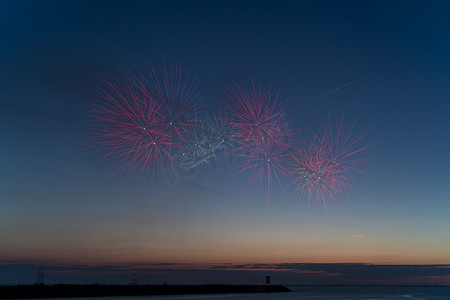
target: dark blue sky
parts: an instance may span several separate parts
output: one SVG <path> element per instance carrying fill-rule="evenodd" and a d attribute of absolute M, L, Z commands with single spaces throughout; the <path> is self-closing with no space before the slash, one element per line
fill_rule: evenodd
<path fill-rule="evenodd" d="M 1 1 L 0 6 L 0 205 L 0 257 L 4 265 L 17 263 L 92 264 L 121 264 L 166 262 L 187 264 L 256 263 L 305 263 L 450 264 L 449 203 L 450 101 L 450 5 L 445 1 L 145 1 Z M 117 65 L 140 64 L 144 58 L 157 66 L 162 52 L 168 64 L 179 63 L 199 80 L 199 99 L 214 109 L 221 109 L 217 99 L 224 96 L 225 86 L 233 81 L 258 79 L 278 90 L 280 99 L 287 101 L 295 126 L 304 130 L 332 114 L 358 120 L 355 132 L 368 132 L 361 144 L 377 144 L 363 155 L 374 163 L 364 166 L 370 175 L 360 177 L 361 185 L 339 205 L 330 205 L 326 214 L 321 206 L 308 206 L 305 199 L 293 198 L 287 186 L 284 192 L 275 187 L 268 201 L 264 190 L 241 190 L 245 175 L 231 176 L 234 166 L 222 159 L 216 170 L 205 168 L 188 178 L 181 178 L 172 186 L 165 179 L 149 182 L 141 178 L 113 176 L 107 164 L 96 163 L 97 155 L 86 148 L 86 102 L 95 100 L 93 84 L 101 73 L 115 72 Z M 0 282 L 30 282 L 35 273 L 10 279 L 0 269 Z M 354 81 L 358 82 L 332 93 L 328 92 Z"/>

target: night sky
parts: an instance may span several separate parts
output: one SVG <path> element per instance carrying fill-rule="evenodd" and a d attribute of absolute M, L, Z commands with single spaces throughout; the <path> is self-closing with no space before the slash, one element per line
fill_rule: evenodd
<path fill-rule="evenodd" d="M 446 1 L 70 1 L 7 1 L 0 3 L 0 284 L 33 283 L 38 269 L 44 270 L 46 283 L 129 283 L 136 272 L 140 283 L 261 283 L 266 272 L 272 273 L 272 283 L 351 283 L 450 284 L 450 137 L 450 4 Z M 356 120 L 355 134 L 366 133 L 360 142 L 361 146 L 374 145 L 361 155 L 367 175 L 357 174 L 358 184 L 341 199 L 324 207 L 295 194 L 288 180 L 272 185 L 269 196 L 265 185 L 243 188 L 249 177 L 247 172 L 234 173 L 240 165 L 238 156 L 231 162 L 223 155 L 217 156 L 217 168 L 201 167 L 192 176 L 178 177 L 172 185 L 163 173 L 157 172 L 153 179 L 137 174 L 125 175 L 113 168 L 115 161 L 102 160 L 90 142 L 89 109 L 98 99 L 96 87 L 102 74 L 114 74 L 120 66 L 140 65 L 144 60 L 157 67 L 162 54 L 168 66 L 178 65 L 199 81 L 197 102 L 209 111 L 224 112 L 223 100 L 228 86 L 234 82 L 256 80 L 276 91 L 301 139 L 309 129 L 332 116 L 345 115 L 345 120 Z"/>

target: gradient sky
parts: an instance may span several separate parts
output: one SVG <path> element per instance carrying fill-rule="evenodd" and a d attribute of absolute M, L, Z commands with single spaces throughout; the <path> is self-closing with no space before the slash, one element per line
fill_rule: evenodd
<path fill-rule="evenodd" d="M 46 270 L 48 282 L 130 282 L 128 272 L 138 269 L 149 283 L 173 282 L 192 283 L 254 282 L 261 279 L 266 270 L 280 273 L 273 280 L 278 283 L 345 282 L 377 282 L 450 284 L 450 137 L 450 3 L 442 1 L 144 1 L 0 1 L 0 284 L 33 282 L 38 267 Z M 358 120 L 356 132 L 368 132 L 361 145 L 377 144 L 363 155 L 374 163 L 364 166 L 370 176 L 360 176 L 360 186 L 340 204 L 330 204 L 326 213 L 322 206 L 308 205 L 304 199 L 290 196 L 291 187 L 273 188 L 268 200 L 265 189 L 241 189 L 247 175 L 230 176 L 238 165 L 219 158 L 217 170 L 206 167 L 188 178 L 180 178 L 171 186 L 163 176 L 150 182 L 144 178 L 113 175 L 107 163 L 97 163 L 98 155 L 86 148 L 86 101 L 94 101 L 94 85 L 101 73 L 114 72 L 117 65 L 138 64 L 144 58 L 157 66 L 162 52 L 169 64 L 179 63 L 199 80 L 199 100 L 217 110 L 226 85 L 237 80 L 258 79 L 278 90 L 280 99 L 287 101 L 295 126 L 304 130 L 332 114 Z"/>

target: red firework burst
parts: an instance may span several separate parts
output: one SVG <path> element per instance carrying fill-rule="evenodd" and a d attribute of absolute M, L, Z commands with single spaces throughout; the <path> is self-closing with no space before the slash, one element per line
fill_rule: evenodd
<path fill-rule="evenodd" d="M 288 123 L 285 122 L 286 114 L 278 101 L 277 95 L 272 93 L 271 89 L 264 88 L 261 84 L 252 82 L 249 84 L 241 83 L 232 85 L 228 90 L 226 104 L 230 127 L 232 128 L 234 138 L 239 144 L 236 150 L 235 155 L 246 158 L 237 172 L 253 171 L 249 183 L 255 183 L 259 186 L 264 176 L 267 175 L 267 181 L 268 191 L 274 177 L 281 185 L 281 177 L 285 174 L 286 169 L 285 165 L 290 146 L 290 132 L 287 128 Z"/>
<path fill-rule="evenodd" d="M 359 147 L 358 144 L 364 134 L 356 135 L 352 133 L 356 122 L 348 124 L 344 123 L 344 117 L 340 120 L 336 119 L 334 123 L 329 116 L 329 124 L 323 123 L 316 132 L 311 131 L 311 141 L 305 142 L 301 148 L 297 149 L 291 157 L 292 161 L 290 172 L 293 177 L 293 181 L 297 188 L 297 193 L 305 194 L 309 202 L 313 201 L 317 203 L 322 203 L 326 210 L 328 201 L 333 201 L 340 200 L 352 190 L 353 186 L 357 181 L 357 174 L 366 173 L 360 166 L 369 161 L 356 158 L 357 154 L 368 149 L 370 146 Z"/>
<path fill-rule="evenodd" d="M 117 75 L 104 75 L 100 80 L 100 84 L 96 86 L 97 96 L 95 102 L 90 102 L 92 106 L 90 113 L 93 121 L 90 125 L 91 140 L 95 148 L 104 154 L 102 159 L 108 159 L 115 165 L 120 172 L 128 176 L 137 170 L 153 176 L 154 172 L 165 168 L 170 161 L 173 148 L 177 148 L 189 131 L 189 126 L 194 126 L 194 121 L 191 117 L 196 113 L 196 107 L 192 102 L 195 98 L 196 80 L 191 80 L 188 75 L 183 76 L 178 67 L 172 73 L 167 71 L 164 60 L 159 72 L 156 72 L 150 64 L 145 63 L 144 71 L 134 68 L 121 67 Z"/>
<path fill-rule="evenodd" d="M 249 143 L 257 147 L 261 147 L 266 139 L 274 139 L 285 133 L 284 121 L 285 117 L 285 113 L 279 103 L 277 94 L 274 95 L 270 89 L 266 89 L 261 84 L 252 82 L 249 84 L 241 83 L 232 85 L 228 90 L 227 95 L 227 100 L 225 104 L 228 110 L 230 125 L 234 132 L 235 137 L 240 140 L 242 145 Z"/>

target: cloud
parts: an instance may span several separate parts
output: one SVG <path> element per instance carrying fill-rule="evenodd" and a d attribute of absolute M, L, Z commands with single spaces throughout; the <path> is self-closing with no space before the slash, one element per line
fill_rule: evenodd
<path fill-rule="evenodd" d="M 369 279 L 367 280 L 380 279 L 397 279 L 411 277 L 438 276 L 446 276 L 450 275 L 449 265 L 382 265 L 355 263 L 279 263 L 277 264 L 257 264 L 217 265 L 214 266 L 215 269 L 230 270 L 244 270 L 248 271 L 261 269 L 275 271 L 282 271 L 309 274 L 319 274 L 325 276 L 333 276 L 340 275 L 340 279 L 344 280 Z"/>
<path fill-rule="evenodd" d="M 354 238 L 362 238 L 366 236 L 365 234 L 355 234 L 350 237 Z"/>

